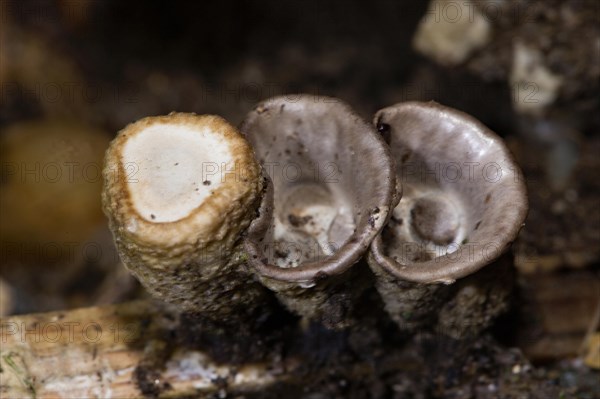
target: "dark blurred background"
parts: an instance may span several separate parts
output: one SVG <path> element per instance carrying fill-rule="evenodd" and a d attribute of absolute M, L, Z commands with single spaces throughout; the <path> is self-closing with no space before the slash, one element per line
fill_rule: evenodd
<path fill-rule="evenodd" d="M 302 92 L 340 97 L 369 120 L 377 109 L 406 100 L 434 100 L 474 115 L 507 140 L 524 170 L 532 207 L 525 227 L 513 248 L 521 292 L 505 333 L 533 359 L 548 360 L 577 355 L 592 324 L 599 305 L 600 185 L 597 175 L 600 149 L 600 2 L 595 0 L 363 1 L 334 0 L 192 1 L 53 0 L 39 1 L 1 0 L 0 40 L 1 244 L 0 316 L 124 301 L 144 294 L 120 264 L 100 208 L 100 172 L 104 150 L 118 129 L 142 117 L 178 111 L 219 114 L 237 125 L 257 101 L 279 94 Z"/>

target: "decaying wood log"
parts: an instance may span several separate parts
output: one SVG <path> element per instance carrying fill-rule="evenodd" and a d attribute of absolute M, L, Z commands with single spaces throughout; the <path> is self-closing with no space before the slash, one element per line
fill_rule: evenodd
<path fill-rule="evenodd" d="M 291 364 L 286 364 L 283 370 L 275 370 L 268 363 L 217 364 L 201 351 L 174 348 L 164 366 L 150 382 L 155 387 L 142 385 L 148 383 L 147 374 L 144 381 L 139 381 L 143 370 L 139 367 L 156 347 L 160 348 L 163 341 L 165 328 L 174 323 L 175 317 L 162 306 L 149 302 L 138 301 L 124 304 L 59 312 L 12 317 L 1 320 L 0 379 L 0 396 L 10 398 L 127 398 L 148 395 L 166 397 L 177 397 L 187 395 L 201 396 L 217 393 L 226 385 L 230 389 L 243 392 L 261 390 L 278 381 L 283 381 Z"/>
<path fill-rule="evenodd" d="M 434 389 L 440 392 L 489 389 L 490 383 L 511 398 L 521 397 L 534 385 L 539 398 L 557 397 L 561 388 L 535 371 L 518 350 L 499 347 L 488 334 L 465 342 L 429 332 L 420 332 L 414 338 L 403 337 L 393 323 L 384 316 L 382 304 L 367 302 L 362 312 L 366 318 L 356 329 L 341 333 L 304 325 L 290 315 L 277 314 L 275 325 L 267 323 L 265 329 L 249 333 L 242 328 L 226 333 L 200 318 L 187 318 L 166 305 L 148 301 L 138 301 L 117 305 L 21 316 L 0 319 L 0 398 L 93 398 L 186 397 L 203 398 L 228 397 L 297 399 L 310 397 L 315 392 L 330 398 L 360 398 L 383 397 L 393 393 L 415 395 Z M 532 332 L 539 331 L 541 322 L 546 335 L 561 345 L 544 345 L 534 336 L 519 336 L 522 349 L 533 359 L 556 358 L 552 351 L 567 351 L 576 357 L 588 325 L 589 307 L 597 296 L 597 280 L 580 276 L 573 279 L 562 279 L 561 284 L 568 284 L 575 297 L 568 300 L 544 279 L 537 281 L 532 315 L 542 316 Z M 577 312 L 570 310 L 570 322 L 558 323 L 553 316 L 564 315 L 563 305 L 575 299 Z M 498 397 L 496 391 L 490 391 L 487 397 Z"/>

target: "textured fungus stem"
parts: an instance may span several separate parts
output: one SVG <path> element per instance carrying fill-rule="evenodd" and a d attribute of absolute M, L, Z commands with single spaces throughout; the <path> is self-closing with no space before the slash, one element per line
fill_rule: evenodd
<path fill-rule="evenodd" d="M 377 278 L 377 287 L 392 318 L 404 329 L 412 330 L 437 319 L 438 326 L 453 335 L 476 334 L 503 310 L 511 285 L 509 260 L 504 259 L 493 268 L 497 278 L 489 278 L 490 271 L 478 271 L 493 262 L 505 252 L 520 230 L 527 212 L 527 200 L 521 172 L 501 139 L 478 121 L 463 112 L 432 103 L 403 103 L 380 110 L 375 117 L 375 125 L 388 133 L 391 152 L 397 163 L 397 175 L 402 179 L 403 197 L 385 229 L 372 243 L 369 263 Z"/>
<path fill-rule="evenodd" d="M 240 236 L 256 215 L 264 183 L 260 167 L 255 160 L 251 148 L 235 129 L 220 117 L 177 113 L 166 116 L 144 118 L 124 128 L 112 142 L 106 154 L 104 173 L 103 208 L 108 218 L 122 261 L 152 295 L 165 301 L 179 306 L 182 311 L 202 314 L 213 319 L 225 320 L 251 314 L 263 295 L 263 289 L 244 272 L 243 256 L 239 249 Z"/>

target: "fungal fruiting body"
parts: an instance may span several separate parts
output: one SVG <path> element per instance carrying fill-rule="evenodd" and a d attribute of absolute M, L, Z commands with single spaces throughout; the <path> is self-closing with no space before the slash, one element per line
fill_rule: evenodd
<path fill-rule="evenodd" d="M 220 117 L 182 114 L 145 118 L 124 128 L 112 142 L 105 156 L 103 206 L 123 262 L 151 294 L 188 312 L 231 325 L 256 317 L 259 308 L 268 302 L 267 286 L 288 309 L 310 321 L 320 322 L 330 329 L 344 329 L 356 321 L 355 304 L 373 280 L 363 256 L 370 250 L 367 259 L 388 314 L 406 331 L 433 324 L 454 336 L 476 334 L 504 309 L 512 281 L 509 256 L 501 256 L 516 237 L 526 215 L 527 199 L 521 173 L 501 139 L 475 119 L 461 112 L 433 103 L 402 103 L 379 111 L 375 117 L 377 130 L 355 114 L 349 106 L 334 98 L 303 95 L 273 98 L 263 102 L 247 115 L 240 129 L 248 141 Z"/>
<path fill-rule="evenodd" d="M 444 312 L 444 302 L 452 303 L 452 295 L 460 295 L 462 278 L 473 274 L 499 257 L 516 237 L 525 217 L 527 209 L 526 193 L 521 173 L 501 139 L 475 119 L 459 111 L 433 103 L 407 102 L 379 110 L 375 117 L 375 125 L 388 133 L 391 152 L 397 163 L 397 173 L 403 184 L 403 197 L 382 234 L 373 241 L 369 257 L 369 264 L 377 276 L 377 287 L 385 302 L 389 313 L 400 326 L 410 331 L 439 316 L 436 311 Z M 483 328 L 494 316 L 488 312 L 472 324 L 471 329 Z M 475 304 L 492 300 L 491 295 L 470 301 Z M 467 313 L 475 314 L 485 307 L 473 305 Z M 503 300 L 507 296 L 493 294 L 493 300 Z M 488 288 L 479 290 L 483 296 L 492 291 Z M 461 283 L 449 288 L 443 288 L 457 280 Z M 495 281 L 508 286 L 505 279 L 499 278 Z M 486 284 L 493 284 L 494 280 L 484 279 Z M 466 293 L 473 292 L 472 283 Z M 502 306 L 490 306 L 501 310 Z M 439 320 L 448 319 L 440 315 Z"/>
<path fill-rule="evenodd" d="M 139 120 L 120 131 L 106 152 L 104 170 L 103 207 L 123 262 L 153 296 L 176 305 L 185 312 L 199 313 L 214 318 L 240 317 L 252 311 L 263 292 L 262 288 L 244 273 L 242 252 L 239 247 L 240 237 L 255 216 L 260 202 L 264 181 L 260 167 L 254 158 L 252 149 L 235 128 L 218 116 L 173 113 L 166 116 L 150 117 Z"/>
<path fill-rule="evenodd" d="M 334 98 L 301 95 L 272 98 L 260 104 L 248 114 L 240 129 L 253 146 L 260 161 L 273 184 L 265 195 L 259 216 L 250 227 L 245 246 L 249 256 L 249 263 L 263 284 L 276 292 L 279 298 L 289 309 L 309 319 L 322 321 L 330 328 L 343 328 L 349 323 L 352 304 L 363 290 L 364 280 L 354 278 L 360 273 L 361 265 L 350 270 L 352 265 L 361 259 L 373 238 L 381 231 L 398 199 L 393 164 L 386 144 L 373 128 L 359 117 L 345 104 Z"/>

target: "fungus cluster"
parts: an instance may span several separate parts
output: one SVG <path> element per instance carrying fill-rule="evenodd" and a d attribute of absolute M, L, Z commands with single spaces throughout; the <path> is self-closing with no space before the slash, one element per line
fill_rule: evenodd
<path fill-rule="evenodd" d="M 371 280 L 366 274 L 370 266 L 389 315 L 402 327 L 420 325 L 443 311 L 443 302 L 459 301 L 476 313 L 482 302 L 470 299 L 482 284 L 493 285 L 493 279 L 468 277 L 500 256 L 518 233 L 526 212 L 525 190 L 518 170 L 501 139 L 468 115 L 433 103 L 404 103 L 379 111 L 375 117 L 375 127 L 366 123 L 347 105 L 335 98 L 302 96 L 292 99 L 276 97 L 259 104 L 241 124 L 241 134 L 220 117 L 180 114 L 142 119 L 121 131 L 108 150 L 105 161 L 103 203 L 123 262 L 152 294 L 189 312 L 212 318 L 237 320 L 248 316 L 266 301 L 266 286 L 292 312 L 333 329 L 346 328 L 354 322 L 354 305 Z M 492 176 L 484 169 L 493 163 L 504 175 Z M 434 172 L 453 164 L 453 175 Z M 458 280 L 453 291 L 442 289 Z M 496 292 L 488 286 L 483 293 Z"/>

